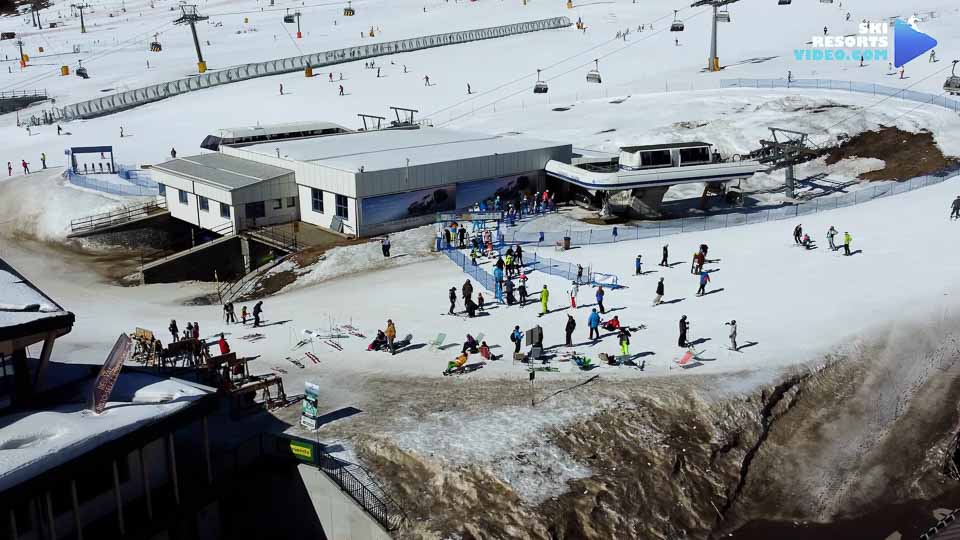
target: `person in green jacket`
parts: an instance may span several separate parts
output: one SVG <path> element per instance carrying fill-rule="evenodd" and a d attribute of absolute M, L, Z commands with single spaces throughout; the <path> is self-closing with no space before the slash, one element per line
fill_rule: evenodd
<path fill-rule="evenodd" d="M 849 232 L 844 232 L 844 251 L 845 251 L 844 255 L 847 256 L 851 255 L 850 246 L 852 242 L 852 237 Z"/>
<path fill-rule="evenodd" d="M 540 298 L 542 309 L 540 316 L 547 314 L 548 310 L 548 306 L 549 292 L 547 286 L 548 285 L 544 285 L 542 290 L 540 294 Z"/>

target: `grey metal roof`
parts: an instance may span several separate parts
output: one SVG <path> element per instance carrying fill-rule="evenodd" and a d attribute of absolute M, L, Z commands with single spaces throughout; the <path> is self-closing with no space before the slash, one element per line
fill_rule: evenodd
<path fill-rule="evenodd" d="M 304 121 L 278 124 L 270 124 L 259 126 L 248 126 L 242 127 L 222 128 L 217 130 L 217 135 L 222 138 L 235 138 L 282 134 L 296 132 L 332 129 L 338 129 L 348 132 L 353 131 L 341 125 L 330 122 L 326 122 Z"/>
<path fill-rule="evenodd" d="M 219 153 L 210 153 L 179 158 L 152 166 L 157 170 L 230 191 L 293 173 L 291 170 Z"/>
<path fill-rule="evenodd" d="M 641 151 L 662 150 L 685 148 L 704 147 L 711 147 L 712 144 L 704 142 L 700 142 L 669 143 L 651 145 L 631 146 L 624 146 L 620 148 L 623 151 L 632 153 Z"/>

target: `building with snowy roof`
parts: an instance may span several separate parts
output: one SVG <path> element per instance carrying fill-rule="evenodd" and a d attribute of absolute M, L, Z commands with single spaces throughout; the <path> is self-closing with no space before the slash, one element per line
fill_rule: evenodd
<path fill-rule="evenodd" d="M 155 178 L 165 186 L 163 194 L 172 215 L 211 230 L 230 221 L 237 232 L 267 224 L 298 220 L 334 231 L 364 237 L 430 223 L 438 212 L 467 208 L 480 201 L 498 196 L 513 200 L 520 192 L 543 190 L 546 164 L 552 160 L 570 162 L 571 145 L 545 141 L 511 134 L 495 135 L 428 127 L 416 129 L 386 129 L 256 143 L 241 147 L 221 145 L 218 153 L 179 158 L 154 166 Z"/>

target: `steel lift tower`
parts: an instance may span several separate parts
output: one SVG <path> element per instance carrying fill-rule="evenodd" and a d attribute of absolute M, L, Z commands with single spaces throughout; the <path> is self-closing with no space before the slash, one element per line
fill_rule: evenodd
<path fill-rule="evenodd" d="M 711 46 L 710 55 L 708 59 L 707 70 L 713 72 L 720 71 L 720 67 L 718 55 L 717 36 L 717 31 L 718 21 L 721 15 L 724 15 L 723 22 L 730 22 L 729 15 L 726 11 L 722 14 L 718 13 L 720 7 L 738 2 L 740 0 L 700 0 L 691 4 L 691 7 L 711 6 L 713 10 L 713 14 L 711 24 Z"/>
<path fill-rule="evenodd" d="M 197 5 L 181 5 L 182 16 L 174 21 L 174 24 L 181 25 L 188 24 L 191 28 L 193 40 L 195 45 L 198 61 L 198 72 L 203 74 L 206 70 L 206 64 L 203 58 L 196 28 L 196 23 L 208 19 L 209 17 L 197 14 Z"/>

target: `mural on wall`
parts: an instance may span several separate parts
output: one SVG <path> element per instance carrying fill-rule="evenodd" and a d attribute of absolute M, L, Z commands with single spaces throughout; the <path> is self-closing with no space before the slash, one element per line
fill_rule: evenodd
<path fill-rule="evenodd" d="M 450 185 L 403 193 L 361 199 L 361 210 L 364 224 L 370 225 L 418 217 L 438 212 L 454 210 L 457 199 L 455 185 Z"/>
<path fill-rule="evenodd" d="M 504 201 L 509 201 L 519 199 L 524 191 L 532 191 L 534 183 L 531 179 L 532 175 L 519 175 L 508 177 L 467 182 L 458 184 L 456 192 L 456 208 L 461 209 L 467 208 L 483 200 L 491 200 L 498 196 Z"/>

